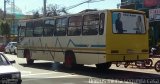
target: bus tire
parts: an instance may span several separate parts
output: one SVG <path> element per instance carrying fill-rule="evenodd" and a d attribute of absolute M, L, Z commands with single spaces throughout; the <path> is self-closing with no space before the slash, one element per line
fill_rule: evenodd
<path fill-rule="evenodd" d="M 111 66 L 113 64 L 111 62 L 107 62 L 107 63 L 96 64 L 96 68 L 99 70 L 104 71 L 108 70 Z"/>
<path fill-rule="evenodd" d="M 27 65 L 30 65 L 34 63 L 34 60 L 32 59 L 28 60 L 27 61 Z"/>
<path fill-rule="evenodd" d="M 65 59 L 63 65 L 64 63 L 65 68 L 69 69 L 73 69 L 74 66 L 75 68 L 76 62 L 75 55 L 73 51 L 69 50 L 65 52 Z"/>
<path fill-rule="evenodd" d="M 156 62 L 154 66 L 155 70 L 158 72 L 160 72 L 160 60 Z"/>
<path fill-rule="evenodd" d="M 35 60 L 31 59 L 30 52 L 27 48 L 25 51 L 24 49 L 24 56 L 26 59 L 27 65 L 30 65 L 34 63 L 34 61 Z"/>

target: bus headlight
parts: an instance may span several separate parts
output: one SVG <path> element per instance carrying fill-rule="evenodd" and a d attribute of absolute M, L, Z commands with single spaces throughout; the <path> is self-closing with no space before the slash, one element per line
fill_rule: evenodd
<path fill-rule="evenodd" d="M 21 78 L 21 74 L 19 73 L 14 73 L 13 75 L 12 73 L 12 78 L 17 78 L 17 79 Z"/>

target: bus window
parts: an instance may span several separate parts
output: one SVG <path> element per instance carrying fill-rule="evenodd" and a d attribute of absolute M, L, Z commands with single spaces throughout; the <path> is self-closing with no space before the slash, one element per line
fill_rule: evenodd
<path fill-rule="evenodd" d="M 104 27 L 105 15 L 103 12 L 101 15 L 100 13 L 100 26 L 99 31 L 99 35 L 103 35 L 104 29 Z"/>
<path fill-rule="evenodd" d="M 33 36 L 33 22 L 31 21 L 29 22 L 27 22 L 26 27 L 26 37 L 30 37 Z"/>
<path fill-rule="evenodd" d="M 82 18 L 82 16 L 73 16 L 69 18 L 69 22 L 68 33 L 69 36 L 77 36 L 81 34 Z"/>
<path fill-rule="evenodd" d="M 84 16 L 83 29 L 83 35 L 97 35 L 98 34 L 99 24 L 99 14 L 88 14 L 90 15 L 86 15 Z"/>
<path fill-rule="evenodd" d="M 43 20 L 37 20 L 39 21 L 34 21 L 34 35 L 33 33 L 34 37 L 38 37 L 43 35 Z"/>
<path fill-rule="evenodd" d="M 58 18 L 60 19 L 56 19 L 56 29 L 54 33 L 55 36 L 65 36 L 66 34 L 67 23 L 68 24 L 67 18 Z"/>
<path fill-rule="evenodd" d="M 20 22 L 18 25 L 18 36 L 22 37 L 26 36 L 25 35 L 26 23 L 27 22 Z"/>
<path fill-rule="evenodd" d="M 26 26 L 21 26 L 21 25 L 18 27 L 19 31 L 18 29 L 19 35 L 20 37 L 24 37 L 25 36 L 25 32 Z"/>
<path fill-rule="evenodd" d="M 113 12 L 112 15 L 112 19 L 113 33 L 124 34 L 124 33 L 129 34 L 144 34 L 145 32 L 145 27 L 144 18 L 143 14 L 137 14 L 126 12 L 127 13 L 123 12 Z"/>
<path fill-rule="evenodd" d="M 44 24 L 45 26 L 44 30 L 44 34 L 42 35 L 47 36 L 53 36 L 53 34 L 55 26 L 55 20 L 50 20 L 52 19 L 48 20 L 45 20 Z"/>

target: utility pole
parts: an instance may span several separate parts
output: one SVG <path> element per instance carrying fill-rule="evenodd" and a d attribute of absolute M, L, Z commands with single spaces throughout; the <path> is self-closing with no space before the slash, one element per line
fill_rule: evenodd
<path fill-rule="evenodd" d="M 4 9 L 3 20 L 7 19 L 6 18 L 6 2 L 8 1 L 4 0 Z"/>
<path fill-rule="evenodd" d="M 46 4 L 47 0 L 43 0 L 44 4 L 43 2 L 44 6 L 43 15 L 45 18 L 46 14 Z"/>
<path fill-rule="evenodd" d="M 12 16 L 12 27 L 13 31 L 10 32 L 14 33 L 16 32 L 15 25 L 15 0 L 12 0 L 11 4 Z"/>

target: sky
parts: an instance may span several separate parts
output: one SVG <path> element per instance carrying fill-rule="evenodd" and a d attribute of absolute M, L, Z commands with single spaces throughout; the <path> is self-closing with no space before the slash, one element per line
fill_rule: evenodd
<path fill-rule="evenodd" d="M 117 4 L 120 3 L 120 0 L 105 0 L 103 1 L 91 3 L 86 3 L 72 9 L 68 10 L 69 13 L 77 13 L 83 10 L 88 9 L 97 9 L 101 10 L 106 9 L 113 9 L 117 8 Z M 41 9 L 43 6 L 43 0 L 15 0 L 15 4 L 18 9 L 21 10 L 23 14 L 32 14 L 32 11 L 35 10 L 40 10 L 39 12 L 41 12 Z M 47 0 L 47 5 L 49 4 L 53 4 L 53 5 L 57 4 L 60 7 L 66 7 L 66 8 L 80 3 L 88 0 Z M 0 0 L 0 8 L 3 10 L 4 3 L 3 0 Z M 12 6 L 9 4 L 7 4 L 7 8 L 9 8 Z M 11 12 L 11 10 L 6 11 L 9 12 Z M 9 0 L 10 2 L 13 0 Z M 95 0 L 98 1 L 100 0 Z"/>

